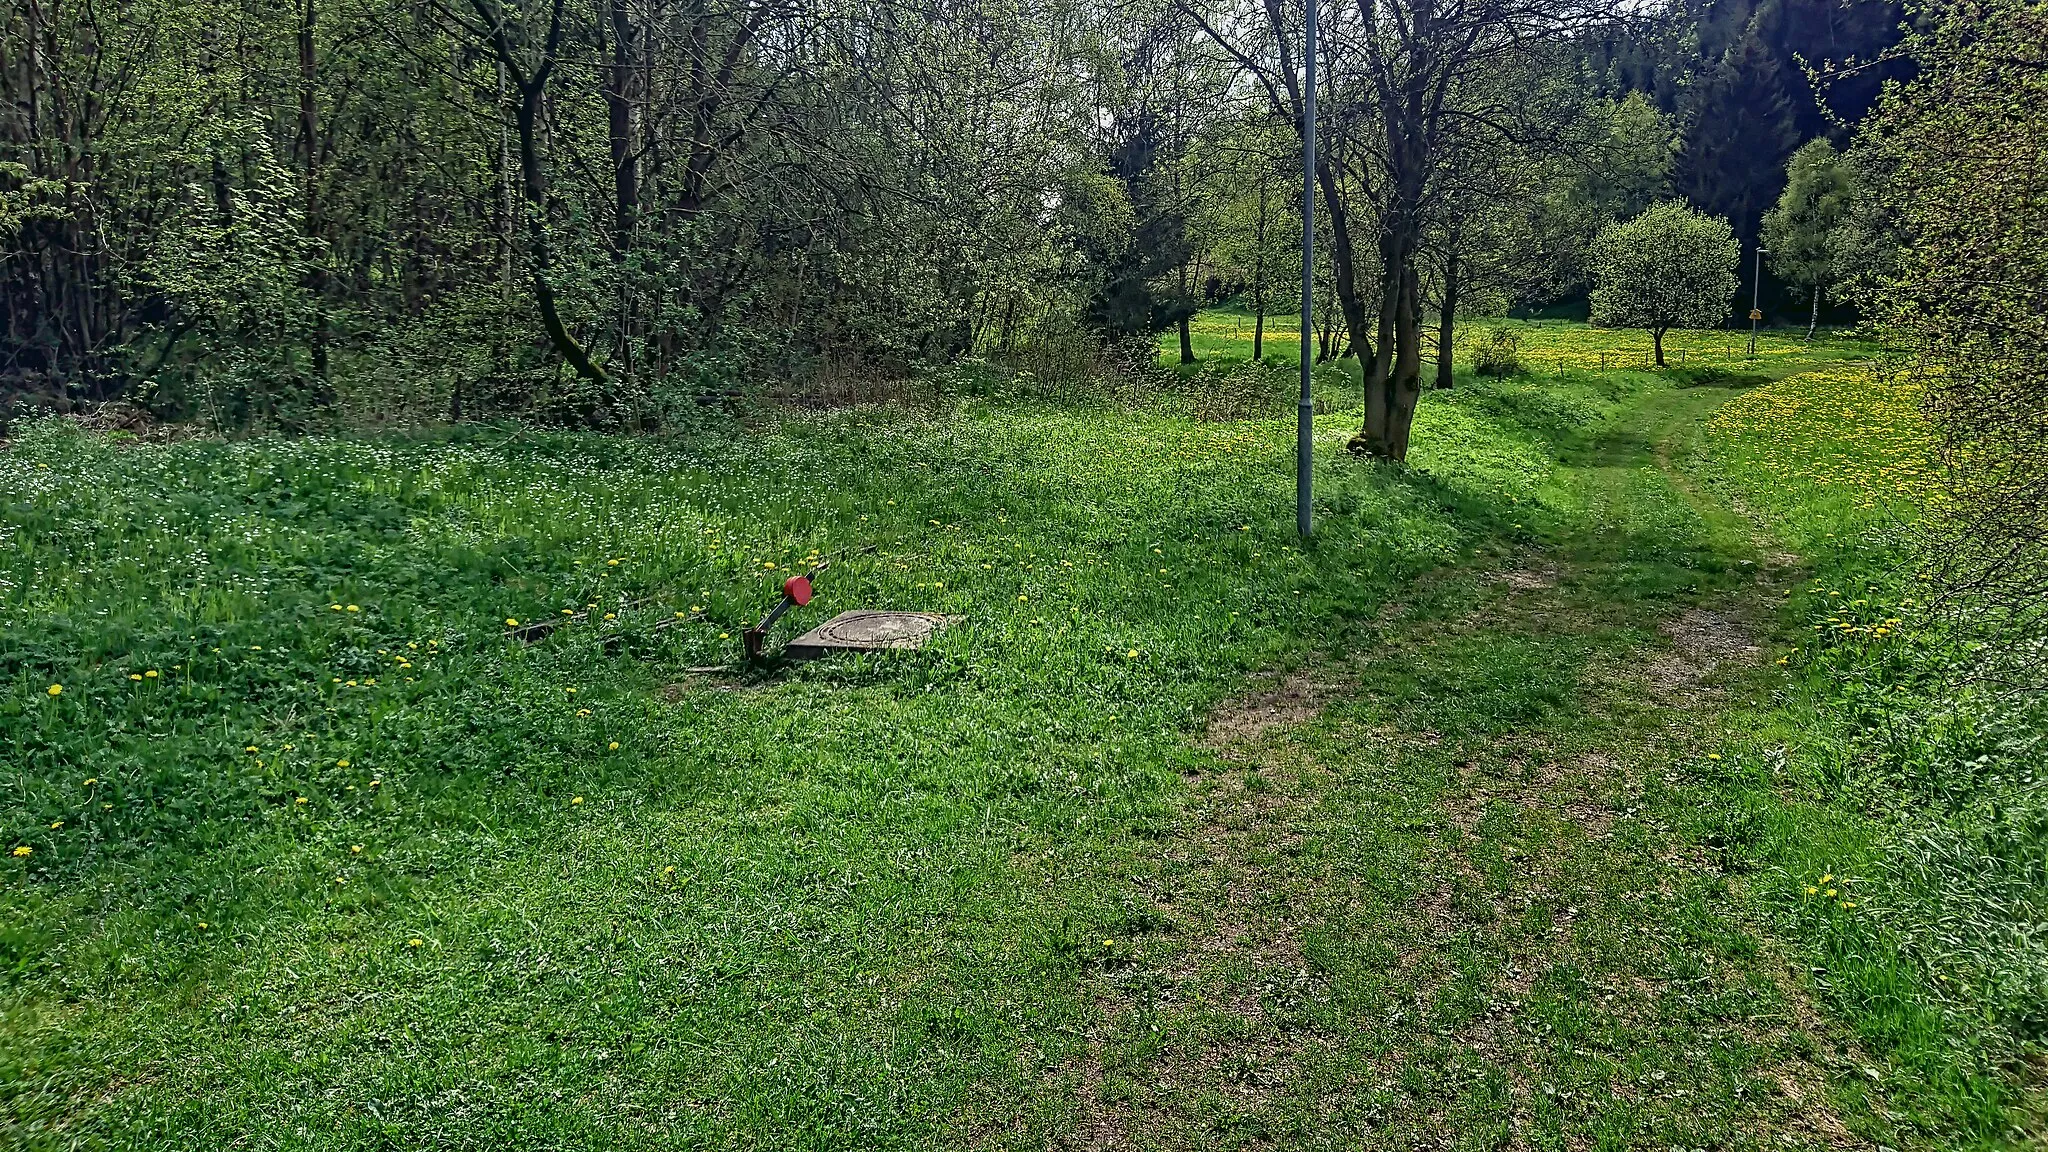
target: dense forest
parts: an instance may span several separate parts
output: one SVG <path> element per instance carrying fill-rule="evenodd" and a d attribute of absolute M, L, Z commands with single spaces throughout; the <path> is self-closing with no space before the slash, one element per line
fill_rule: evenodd
<path fill-rule="evenodd" d="M 1265 358 L 1267 318 L 1294 311 L 1300 271 L 1304 13 L 1282 0 L 1063 0 L 1043 6 L 916 0 L 422 0 L 102 4 L 28 1 L 0 22 L 0 400 L 12 414 L 118 405 L 137 419 L 283 432 L 493 420 L 609 431 L 685 426 L 766 384 L 799 397 L 852 381 L 902 381 L 968 360 L 1039 380 L 1129 378 L 1155 369 L 1158 336 L 1176 332 L 1180 363 L 1196 362 L 1191 318 L 1225 303 L 1250 314 L 1253 361 Z M 1558 313 L 1651 332 L 1661 367 L 1665 332 L 1766 319 L 1864 321 L 1924 379 L 1951 470 L 1956 543 L 1937 552 L 2031 604 L 2036 580 L 2041 308 L 2028 289 L 2041 173 L 2039 115 L 2018 92 L 2040 82 L 2040 7 L 2018 0 L 1903 7 L 1878 0 L 1748 0 L 1638 7 L 1593 0 L 1364 0 L 1323 7 L 1316 43 L 1314 357 L 1354 366 L 1363 401 L 1353 452 L 1404 461 L 1421 392 L 1454 382 L 1461 317 Z"/>
<path fill-rule="evenodd" d="M 0 17 L 0 379 L 12 406 L 59 407 L 122 398 L 163 417 L 272 428 L 502 417 L 611 428 L 667 422 L 749 380 L 904 374 L 967 355 L 1087 372 L 1225 298 L 1284 313 L 1299 274 L 1300 7 L 1287 3 L 1066 0 L 1027 8 L 984 0 L 306 0 L 302 3 L 26 0 Z M 1324 5 L 1319 133 L 1323 356 L 1361 355 L 1411 388 L 1442 332 L 1423 320 L 1583 301 L 1588 245 L 1600 226 L 1675 196 L 1729 222 L 1747 258 L 1802 144 L 1845 144 L 1888 76 L 1905 13 L 1878 0 L 1756 0 L 1650 9 L 1495 0 L 1447 6 Z M 1814 293 L 1773 274 L 1771 308 L 1796 314 Z"/>

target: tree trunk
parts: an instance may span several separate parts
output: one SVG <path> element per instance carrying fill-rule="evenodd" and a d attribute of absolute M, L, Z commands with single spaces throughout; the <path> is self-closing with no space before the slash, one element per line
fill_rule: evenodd
<path fill-rule="evenodd" d="M 1665 367 L 1665 359 L 1662 344 L 1662 339 L 1666 329 L 1660 328 L 1652 328 L 1655 367 L 1661 368 Z"/>
<path fill-rule="evenodd" d="M 1811 343 L 1817 329 L 1818 318 L 1821 290 L 1820 286 L 1817 282 L 1812 289 L 1812 306 L 1809 327 L 1806 340 Z"/>
<path fill-rule="evenodd" d="M 618 344 L 619 363 L 630 372 L 635 335 L 629 260 L 635 241 L 639 201 L 639 177 L 634 125 L 634 83 L 637 72 L 637 34 L 623 0 L 608 0 L 608 21 L 612 36 L 610 65 L 604 71 L 603 93 L 608 115 L 608 132 L 614 191 L 613 247 L 619 295 Z"/>
<path fill-rule="evenodd" d="M 637 162 L 634 135 L 634 94 L 636 34 L 623 0 L 609 0 L 608 13 L 612 37 L 610 66 L 606 69 L 604 94 L 608 115 L 609 141 L 614 186 L 615 214 L 613 233 L 614 245 L 621 261 L 633 247 L 639 197 Z"/>
<path fill-rule="evenodd" d="M 1404 261 L 1395 313 L 1395 354 L 1392 374 L 1388 386 L 1389 417 L 1385 457 L 1396 462 L 1405 461 L 1413 419 L 1421 390 L 1420 345 L 1420 299 L 1419 282 L 1412 260 Z"/>
<path fill-rule="evenodd" d="M 1446 255 L 1445 277 L 1438 329 L 1435 388 L 1450 389 L 1454 382 L 1454 360 L 1453 356 L 1454 322 L 1457 301 L 1458 279 L 1458 257 L 1454 244 Z"/>
<path fill-rule="evenodd" d="M 1185 364 L 1195 363 L 1195 358 L 1192 347 L 1191 339 L 1190 318 L 1184 314 L 1177 322 L 1179 343 L 1180 363 Z"/>
<path fill-rule="evenodd" d="M 1366 339 L 1366 313 L 1357 289 L 1354 254 L 1347 211 L 1338 192 L 1333 174 L 1327 165 L 1317 162 L 1317 182 L 1322 191 L 1328 220 L 1335 289 L 1353 344 L 1362 361 L 1374 355 L 1374 349 Z"/>
<path fill-rule="evenodd" d="M 318 59 L 315 35 L 317 12 L 314 0 L 304 0 L 298 32 L 299 76 L 299 131 L 304 180 L 302 229 L 307 237 L 318 242 L 322 233 L 318 187 L 320 158 L 316 96 Z M 326 407 L 332 402 L 326 301 L 327 279 L 323 251 L 308 265 L 305 286 L 313 304 L 310 344 L 314 379 L 311 394 L 315 407 Z"/>
<path fill-rule="evenodd" d="M 499 238 L 501 265 L 501 300 L 509 314 L 514 282 L 515 234 L 513 161 L 510 131 L 501 114 L 499 138 Z M 501 59 L 497 69 L 498 98 L 501 107 L 508 102 L 506 65 Z"/>
<path fill-rule="evenodd" d="M 554 262 L 547 220 L 547 186 L 539 152 L 538 127 L 539 106 L 547 75 L 543 70 L 533 80 L 517 85 L 519 101 L 515 111 L 520 157 L 522 191 L 527 205 L 533 286 L 544 328 L 553 346 L 582 378 L 600 384 L 609 383 L 609 376 L 591 360 L 586 350 L 567 329 L 560 316 L 550 276 Z"/>
<path fill-rule="evenodd" d="M 1390 395 L 1388 386 L 1392 373 L 1396 343 L 1397 311 L 1400 286 L 1400 263 L 1397 243 L 1390 234 L 1383 234 L 1381 240 L 1382 271 L 1376 354 L 1370 347 L 1362 353 L 1364 413 L 1361 432 L 1347 445 L 1352 452 L 1385 456 L 1389 443 Z"/>
<path fill-rule="evenodd" d="M 1266 308 L 1265 287 L 1265 271 L 1268 222 L 1268 191 L 1267 174 L 1263 164 L 1259 187 L 1259 203 L 1255 239 L 1255 264 L 1253 279 L 1255 317 L 1253 361 L 1263 360 L 1263 326 Z"/>

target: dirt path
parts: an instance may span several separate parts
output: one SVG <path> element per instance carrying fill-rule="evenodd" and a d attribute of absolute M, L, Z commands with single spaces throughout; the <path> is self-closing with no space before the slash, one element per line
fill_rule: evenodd
<path fill-rule="evenodd" d="M 1789 568 L 1682 472 L 1691 430 L 1727 393 L 1675 389 L 1659 393 L 1566 456 L 1567 478 L 1588 509 L 1583 526 L 1493 573 L 1467 574 L 1422 589 L 1401 615 L 1346 636 L 1341 655 L 1276 678 L 1217 711 L 1208 725 L 1209 766 L 1191 776 L 1192 801 L 1176 834 L 1160 842 L 1140 883 L 1158 929 L 1126 943 L 1090 978 L 1099 1016 L 1081 1065 L 1061 1070 L 1084 1115 L 1064 1144 L 1074 1148 L 1864 1148 L 1829 1108 L 1828 1081 L 1856 1071 L 1848 1049 L 1807 1006 L 1782 958 L 1744 923 L 1738 855 L 1711 835 L 1716 736 L 1726 707 L 1761 690 L 1766 627 Z"/>

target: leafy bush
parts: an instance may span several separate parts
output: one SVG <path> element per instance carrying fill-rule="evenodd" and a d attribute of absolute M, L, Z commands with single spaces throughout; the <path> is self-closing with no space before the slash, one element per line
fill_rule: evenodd
<path fill-rule="evenodd" d="M 1953 624 L 1976 627 L 1986 639 L 1979 674 L 2048 690 L 2048 543 L 2041 511 L 2048 499 L 2048 324 L 2044 324 L 2040 286 L 2048 275 L 2048 200 L 2041 192 L 2048 137 L 2048 10 L 2024 0 L 1988 0 L 1984 3 L 1933 7 L 1931 25 L 1909 36 L 1904 47 L 1919 67 L 1917 79 L 1889 87 L 1860 132 L 1854 155 L 1872 185 L 1863 216 L 1880 223 L 1881 251 L 1896 250 L 1867 274 L 1856 302 L 1887 340 L 1907 354 L 1906 367 L 1922 385 L 1938 443 L 1944 497 L 1928 520 L 1924 555 L 1942 591 L 1945 614 Z"/>
<path fill-rule="evenodd" d="M 1188 403 L 1187 416 L 1205 422 L 1241 420 L 1261 416 L 1272 416 L 1291 406 L 1298 365 L 1235 359 L 1216 359 L 1202 362 L 1200 369 L 1185 381 L 1184 389 Z"/>
<path fill-rule="evenodd" d="M 1480 376 L 1500 378 L 1519 374 L 1524 370 L 1519 356 L 1520 338 L 1509 328 L 1496 326 L 1488 329 L 1485 337 L 1475 349 L 1472 359 L 1474 372 Z"/>

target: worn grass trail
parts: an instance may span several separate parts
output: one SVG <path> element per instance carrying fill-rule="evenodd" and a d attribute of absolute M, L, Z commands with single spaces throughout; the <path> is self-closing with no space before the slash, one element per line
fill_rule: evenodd
<path fill-rule="evenodd" d="M 1133 882 L 1149 897 L 1158 927 L 1091 974 L 1098 1019 L 1085 1059 L 1062 1071 L 1083 1099 L 1085 1119 L 1068 1143 L 1076 1147 L 1861 1148 L 1872 1121 L 1852 1048 L 1806 1005 L 1800 977 L 1745 916 L 1737 857 L 1696 833 L 1713 794 L 1720 726 L 1731 707 L 1761 691 L 1765 640 L 1791 559 L 1754 543 L 1747 525 L 1686 480 L 1690 439 L 1726 391 L 1684 387 L 1649 393 L 1605 428 L 1564 446 L 1564 504 L 1580 509 L 1504 568 L 1450 573 L 1336 640 L 1328 657 L 1274 677 L 1211 716 L 1208 763 L 1189 774 L 1192 801 Z"/>

